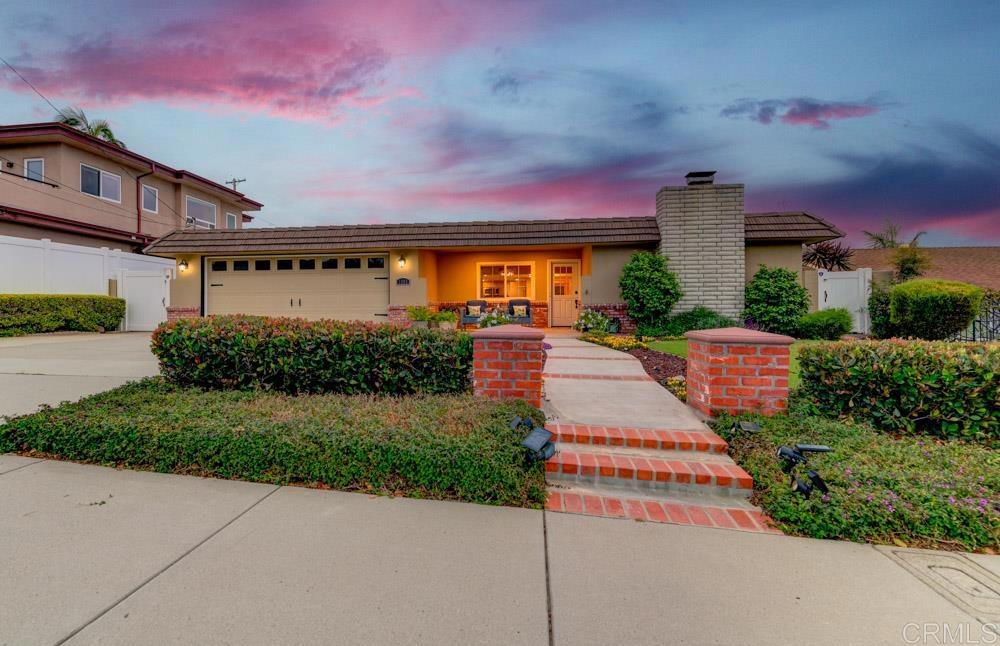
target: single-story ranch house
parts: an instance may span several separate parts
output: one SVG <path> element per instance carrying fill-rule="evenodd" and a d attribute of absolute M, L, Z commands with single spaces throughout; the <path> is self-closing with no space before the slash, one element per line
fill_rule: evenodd
<path fill-rule="evenodd" d="M 685 293 L 679 312 L 701 305 L 731 316 L 742 310 L 744 283 L 762 263 L 802 272 L 802 245 L 842 237 L 842 232 L 822 219 L 804 212 L 744 214 L 744 185 L 713 183 L 713 172 L 689 173 L 685 186 L 664 186 L 656 196 L 656 216 L 576 219 L 356 225 L 228 230 L 180 230 L 165 235 L 147 247 L 145 253 L 177 259 L 178 274 L 171 287 L 170 317 L 236 313 L 379 321 L 405 321 L 407 305 L 426 305 L 436 309 L 459 309 L 472 299 L 505 308 L 511 299 L 529 300 L 532 326 L 571 326 L 582 308 L 601 309 L 631 327 L 617 285 L 622 267 L 638 249 L 666 253 Z"/>

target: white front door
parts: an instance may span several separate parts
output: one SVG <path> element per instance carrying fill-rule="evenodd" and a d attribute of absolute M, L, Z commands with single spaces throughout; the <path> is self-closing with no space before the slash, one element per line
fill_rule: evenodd
<path fill-rule="evenodd" d="M 561 326 L 570 326 L 577 321 L 579 313 L 580 265 L 579 261 L 557 261 L 552 263 L 551 290 L 550 325 L 554 327 Z"/>

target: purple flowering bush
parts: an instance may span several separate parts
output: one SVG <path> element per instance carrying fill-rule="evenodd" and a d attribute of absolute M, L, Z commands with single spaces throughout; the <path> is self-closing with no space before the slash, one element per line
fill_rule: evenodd
<path fill-rule="evenodd" d="M 867 426 L 794 413 L 767 418 L 753 418 L 763 428 L 759 433 L 732 432 L 733 417 L 721 417 L 715 424 L 716 431 L 728 441 L 733 458 L 754 477 L 754 501 L 787 533 L 811 537 L 886 544 L 902 542 L 910 546 L 977 551 L 1000 551 L 1000 453 L 980 445 L 916 435 L 894 438 Z M 807 467 L 818 471 L 831 489 L 825 496 L 816 491 L 807 499 L 790 490 L 788 478 L 775 455 L 778 446 L 800 443 L 828 444 L 834 452 L 812 456 Z"/>

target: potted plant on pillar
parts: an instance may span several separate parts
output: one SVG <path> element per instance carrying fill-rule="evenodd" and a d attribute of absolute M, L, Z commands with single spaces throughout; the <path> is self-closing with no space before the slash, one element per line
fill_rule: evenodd
<path fill-rule="evenodd" d="M 458 319 L 458 315 L 452 311 L 444 310 L 432 314 L 431 320 L 432 324 L 441 329 L 446 330 L 456 330 Z"/>
<path fill-rule="evenodd" d="M 407 306 L 407 315 L 410 321 L 412 327 L 421 328 L 425 328 L 429 327 L 430 322 L 435 313 L 425 306 Z"/>

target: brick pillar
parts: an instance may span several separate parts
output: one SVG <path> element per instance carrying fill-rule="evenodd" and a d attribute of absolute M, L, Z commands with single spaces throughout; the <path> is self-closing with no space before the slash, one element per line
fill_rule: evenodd
<path fill-rule="evenodd" d="M 167 321 L 173 321 L 185 318 L 197 318 L 201 316 L 200 311 L 200 307 L 167 306 Z"/>
<path fill-rule="evenodd" d="M 410 327 L 410 322 L 407 311 L 406 306 L 396 305 L 389 305 L 387 309 L 388 316 L 387 319 L 389 323 Z"/>
<path fill-rule="evenodd" d="M 480 329 L 471 333 L 474 345 L 473 362 L 474 393 L 478 396 L 496 399 L 522 399 L 537 407 L 541 407 L 544 355 L 542 341 L 544 334 L 541 330 L 518 325 L 505 325 Z"/>
<path fill-rule="evenodd" d="M 709 416 L 721 411 L 733 414 L 744 412 L 759 412 L 768 416 L 786 409 L 789 386 L 790 346 L 794 339 L 787 336 L 737 328 L 722 328 L 688 332 L 687 381 L 687 404 Z"/>

